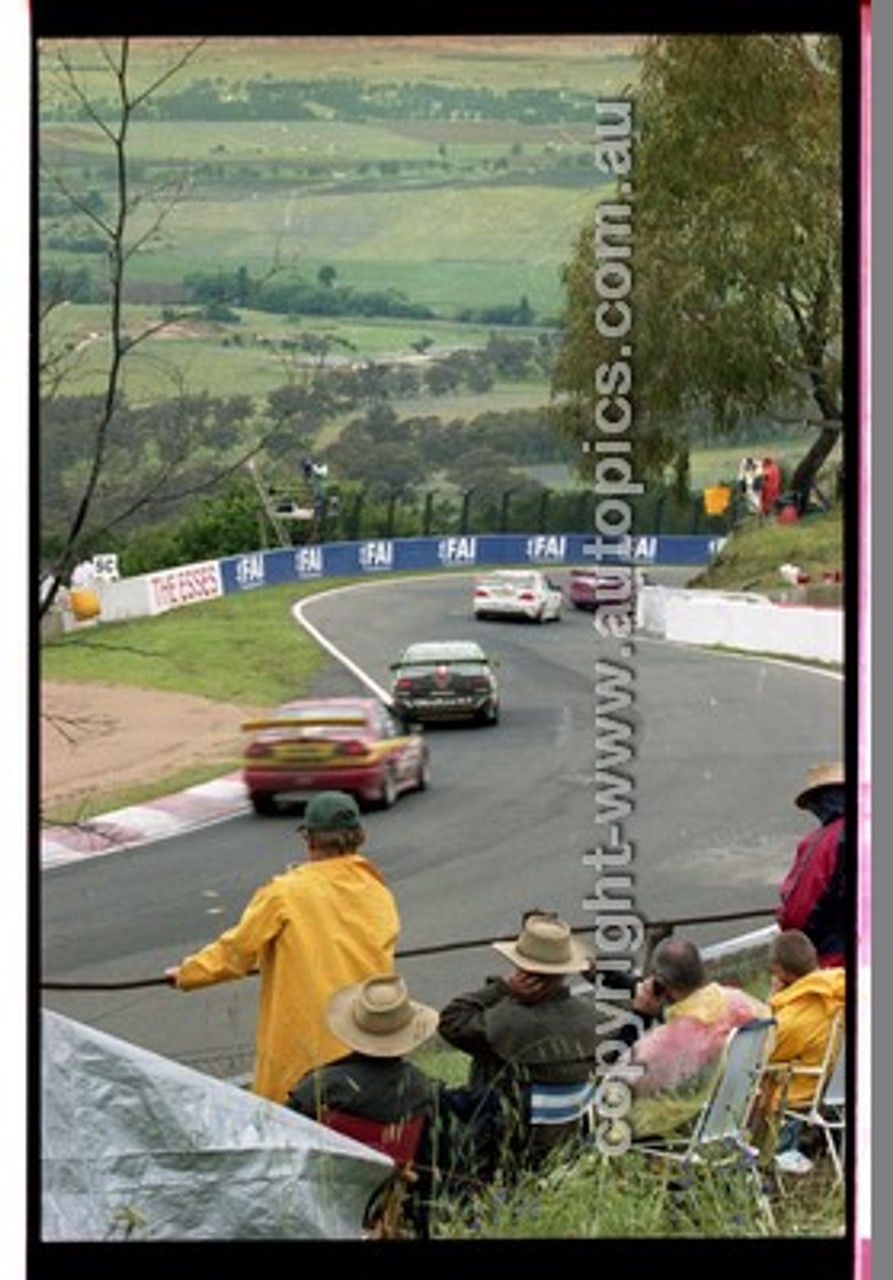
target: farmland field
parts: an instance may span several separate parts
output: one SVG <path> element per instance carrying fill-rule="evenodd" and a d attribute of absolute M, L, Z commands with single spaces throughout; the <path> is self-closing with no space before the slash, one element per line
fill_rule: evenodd
<path fill-rule="evenodd" d="M 159 321 L 164 307 L 189 301 L 189 278 L 242 271 L 255 279 L 284 274 L 314 282 L 322 271 L 334 271 L 339 286 L 357 293 L 394 293 L 438 318 L 421 321 L 263 314 L 240 308 L 234 325 L 201 324 L 172 329 L 140 347 L 129 360 L 123 386 L 136 401 L 173 394 L 176 379 L 185 391 L 260 396 L 284 381 L 281 359 L 261 342 L 322 331 L 352 345 L 358 359 L 400 358 L 423 336 L 441 350 L 482 345 L 496 326 L 457 322 L 459 314 L 524 304 L 538 325 L 554 324 L 563 304 L 561 276 L 583 224 L 608 188 L 594 167 L 593 142 L 596 96 L 614 95 L 636 79 L 635 41 L 619 37 L 496 37 L 209 39 L 154 97 L 203 91 L 211 96 L 208 114 L 271 86 L 302 86 L 296 117 L 203 118 L 197 109 L 181 119 L 136 115 L 127 137 L 127 163 L 134 203 L 128 235 L 140 245 L 127 262 L 124 323 L 133 333 Z M 87 218 L 73 218 L 60 188 L 105 213 L 114 200 L 114 152 L 102 131 L 73 106 L 57 57 L 64 53 L 85 95 L 114 118 L 115 90 L 99 43 L 85 40 L 39 44 L 40 155 L 43 170 L 39 232 L 41 270 L 81 274 L 101 293 L 104 277 L 102 243 Z M 85 394 L 102 388 L 107 320 L 101 306 L 74 297 L 52 323 L 78 350 L 77 374 L 66 393 Z M 147 87 L 187 47 L 184 41 L 135 39 L 129 71 L 135 91 Z M 372 93 L 367 111 L 340 101 L 357 83 Z M 407 106 L 387 115 L 391 95 L 407 94 Z M 527 95 L 506 112 L 507 94 Z M 481 394 L 478 411 L 489 406 L 489 393 Z"/>

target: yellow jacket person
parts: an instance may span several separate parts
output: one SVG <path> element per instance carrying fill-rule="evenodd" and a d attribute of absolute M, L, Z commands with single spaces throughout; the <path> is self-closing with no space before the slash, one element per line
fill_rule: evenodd
<path fill-rule="evenodd" d="M 400 923 L 396 904 L 379 871 L 359 850 L 365 838 L 356 801 L 344 792 L 321 792 L 308 802 L 300 831 L 307 838 L 308 860 L 277 875 L 255 891 L 236 925 L 165 973 L 169 983 L 184 991 L 239 978 L 259 969 L 261 986 L 257 1024 L 253 1092 L 284 1104 L 290 1090 L 304 1074 L 345 1054 L 348 1048 L 329 1029 L 325 1010 L 334 991 L 375 974 L 392 972 Z"/>

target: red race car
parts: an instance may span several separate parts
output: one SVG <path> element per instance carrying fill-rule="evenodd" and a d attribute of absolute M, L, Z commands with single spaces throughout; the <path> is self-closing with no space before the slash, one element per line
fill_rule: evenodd
<path fill-rule="evenodd" d="M 254 811 L 262 816 L 277 812 L 280 801 L 305 801 L 315 792 L 333 789 L 352 793 L 362 807 L 389 808 L 403 792 L 426 789 L 429 784 L 429 749 L 420 726 L 404 721 L 378 699 L 370 697 L 295 700 L 279 706 L 269 717 L 245 722 L 241 728 L 254 734 L 245 751 L 243 777 Z"/>
<path fill-rule="evenodd" d="M 571 604 L 575 609 L 594 611 L 600 603 L 617 605 L 629 600 L 634 600 L 637 587 L 641 585 L 641 571 L 625 566 L 598 565 L 591 568 L 576 568 L 571 570 L 568 588 L 568 596 Z"/>

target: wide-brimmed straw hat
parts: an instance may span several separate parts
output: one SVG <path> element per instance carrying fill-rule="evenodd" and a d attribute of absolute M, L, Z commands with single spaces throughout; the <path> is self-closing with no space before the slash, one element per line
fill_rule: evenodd
<path fill-rule="evenodd" d="M 520 969 L 535 973 L 554 974 L 583 972 L 591 966 L 591 957 L 573 937 L 570 928 L 564 921 L 552 916 L 542 915 L 531 915 L 524 921 L 520 936 L 513 942 L 495 942 L 491 945 Z"/>
<path fill-rule="evenodd" d="M 397 1057 L 408 1053 L 433 1035 L 438 1025 L 439 1015 L 435 1009 L 410 999 L 405 981 L 397 974 L 381 974 L 342 988 L 331 997 L 327 1010 L 327 1021 L 333 1033 L 349 1047 L 359 1052 L 375 1057 Z"/>
<path fill-rule="evenodd" d="M 809 801 L 815 792 L 824 787 L 837 785 L 842 786 L 845 782 L 844 763 L 838 762 L 821 764 L 808 770 L 808 784 L 795 798 L 795 806 L 806 809 Z"/>

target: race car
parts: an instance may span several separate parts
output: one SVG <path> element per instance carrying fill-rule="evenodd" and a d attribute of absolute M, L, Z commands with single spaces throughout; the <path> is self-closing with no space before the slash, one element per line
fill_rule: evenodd
<path fill-rule="evenodd" d="M 277 812 L 281 802 L 304 802 L 315 792 L 332 789 L 353 793 L 361 807 L 390 808 L 403 792 L 426 790 L 430 781 L 429 749 L 420 725 L 408 723 L 376 697 L 370 697 L 295 700 L 278 706 L 269 716 L 245 722 L 241 728 L 253 735 L 245 750 L 242 774 L 254 812 L 264 816 Z"/>

